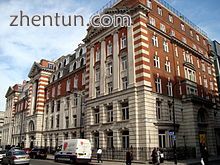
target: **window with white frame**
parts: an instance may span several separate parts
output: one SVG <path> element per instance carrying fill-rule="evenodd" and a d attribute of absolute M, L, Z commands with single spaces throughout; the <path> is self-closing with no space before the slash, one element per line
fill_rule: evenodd
<path fill-rule="evenodd" d="M 202 84 L 202 78 L 200 74 L 199 78 L 199 82 L 201 86 Z"/>
<path fill-rule="evenodd" d="M 101 56 L 101 52 L 99 48 L 97 48 L 96 53 L 96 62 L 100 61 Z"/>
<path fill-rule="evenodd" d="M 171 64 L 169 60 L 166 60 L 165 65 L 165 69 L 167 72 L 171 72 Z"/>
<path fill-rule="evenodd" d="M 122 32 L 121 43 L 121 49 L 123 49 L 127 47 L 127 38 L 125 34 L 123 33 Z"/>
<path fill-rule="evenodd" d="M 167 85 L 167 90 L 168 96 L 173 96 L 173 94 L 172 83 L 169 79 Z"/>
<path fill-rule="evenodd" d="M 168 104 L 168 111 L 169 117 L 169 121 L 172 121 L 173 116 L 172 109 L 172 105 L 169 101 Z"/>
<path fill-rule="evenodd" d="M 129 144 L 129 131 L 125 130 L 127 131 L 123 131 L 122 134 L 122 148 L 124 149 L 128 149 L 130 147 Z"/>
<path fill-rule="evenodd" d="M 59 96 L 61 93 L 61 83 L 58 84 L 57 95 Z"/>
<path fill-rule="evenodd" d="M 169 52 L 169 47 L 168 43 L 166 39 L 164 39 L 163 44 L 163 48 L 165 52 Z"/>
<path fill-rule="evenodd" d="M 156 23 L 154 18 L 153 17 L 149 17 L 149 23 L 154 26 L 156 26 Z"/>
<path fill-rule="evenodd" d="M 97 87 L 96 88 L 96 97 L 100 96 L 100 86 L 99 86 Z"/>
<path fill-rule="evenodd" d="M 171 30 L 171 36 L 175 37 L 173 36 L 175 36 L 175 31 L 173 30 Z"/>
<path fill-rule="evenodd" d="M 95 73 L 95 81 L 100 81 L 100 68 L 96 68 Z"/>
<path fill-rule="evenodd" d="M 177 65 L 177 75 L 180 76 L 180 67 L 181 66 Z"/>
<path fill-rule="evenodd" d="M 207 40 L 203 39 L 203 45 L 206 46 L 206 41 Z"/>
<path fill-rule="evenodd" d="M 108 148 L 112 149 L 113 147 L 113 132 L 111 131 L 112 132 L 107 132 L 107 148 Z"/>
<path fill-rule="evenodd" d="M 187 41 L 185 37 L 182 37 L 182 42 L 187 43 Z"/>
<path fill-rule="evenodd" d="M 153 35 L 152 40 L 153 46 L 159 47 L 157 46 L 159 46 L 158 41 L 158 37 L 155 35 Z"/>
<path fill-rule="evenodd" d="M 173 17 L 170 13 L 168 17 L 169 18 L 169 22 L 173 23 Z"/>
<path fill-rule="evenodd" d="M 196 40 L 199 41 L 200 41 L 200 38 L 198 34 L 196 34 Z"/>
<path fill-rule="evenodd" d="M 121 56 L 122 67 L 122 71 L 127 70 L 127 56 L 123 56 L 122 58 Z"/>
<path fill-rule="evenodd" d="M 66 84 L 66 90 L 67 92 L 70 91 L 70 79 L 67 79 Z"/>
<path fill-rule="evenodd" d="M 110 63 L 107 63 L 107 74 L 108 76 L 112 75 L 113 71 L 112 64 L 112 62 L 108 62 Z"/>
<path fill-rule="evenodd" d="M 160 60 L 159 56 L 155 55 L 154 58 L 154 66 L 158 68 L 160 68 Z"/>
<path fill-rule="evenodd" d="M 73 126 L 76 127 L 77 127 L 77 115 L 73 115 Z"/>
<path fill-rule="evenodd" d="M 69 128 L 69 117 L 67 115 L 65 118 L 65 124 L 66 128 Z"/>
<path fill-rule="evenodd" d="M 195 71 L 189 68 L 185 67 L 185 78 L 194 82 L 196 82 L 196 76 Z"/>
<path fill-rule="evenodd" d="M 158 6 L 157 8 L 158 12 L 158 14 L 162 16 L 163 15 L 162 10 L 162 8 Z"/>
<path fill-rule="evenodd" d="M 164 32 L 166 32 L 166 28 L 164 24 L 160 23 L 160 30 Z"/>
<path fill-rule="evenodd" d="M 60 115 L 58 113 L 56 116 L 56 128 L 59 128 Z"/>
<path fill-rule="evenodd" d="M 152 9 L 152 1 L 151 0 L 147 0 L 147 7 Z"/>
<path fill-rule="evenodd" d="M 94 120 L 95 124 L 98 124 L 100 121 L 100 114 L 99 109 L 95 109 L 94 112 Z"/>
<path fill-rule="evenodd" d="M 99 133 L 98 132 L 94 134 L 94 148 L 99 148 Z"/>
<path fill-rule="evenodd" d="M 113 89 L 113 84 L 114 83 L 110 82 L 107 84 L 108 88 L 108 93 L 111 94 Z"/>
<path fill-rule="evenodd" d="M 211 67 L 209 66 L 207 67 L 208 73 L 209 74 L 211 75 Z"/>
<path fill-rule="evenodd" d="M 82 85 L 85 85 L 86 79 L 86 72 L 85 70 L 82 74 Z"/>
<path fill-rule="evenodd" d="M 202 71 L 206 72 L 204 71 L 206 71 L 205 64 L 206 63 L 202 63 Z"/>
<path fill-rule="evenodd" d="M 107 55 L 112 55 L 113 53 L 113 46 L 111 42 L 109 41 L 108 45 L 107 46 Z"/>
<path fill-rule="evenodd" d="M 75 76 L 74 79 L 74 88 L 78 89 L 78 76 Z"/>
<path fill-rule="evenodd" d="M 78 102 L 78 98 L 77 93 L 74 93 L 74 94 L 73 98 L 74 96 L 73 101 L 73 105 L 74 107 L 77 106 Z"/>
<path fill-rule="evenodd" d="M 197 67 L 200 68 L 200 61 L 197 57 Z"/>
<path fill-rule="evenodd" d="M 123 77 L 122 80 L 122 84 L 123 90 L 128 88 L 128 81 L 127 77 Z"/>
<path fill-rule="evenodd" d="M 181 30 L 184 31 L 185 31 L 185 26 L 182 22 L 181 24 Z"/>
<path fill-rule="evenodd" d="M 107 106 L 107 122 L 113 122 L 113 106 L 111 105 L 112 106 Z"/>
<path fill-rule="evenodd" d="M 174 51 L 177 58 L 179 56 L 178 51 L 178 47 L 179 46 L 175 45 Z"/>
<path fill-rule="evenodd" d="M 190 36 L 193 37 L 193 32 L 194 31 L 190 30 Z"/>
<path fill-rule="evenodd" d="M 204 80 L 204 87 L 207 88 L 208 88 L 208 82 L 206 78 L 204 78 L 203 82 Z"/>
<path fill-rule="evenodd" d="M 155 81 L 156 92 L 158 93 L 162 93 L 162 87 L 161 80 L 158 76 Z"/>
<path fill-rule="evenodd" d="M 214 90 L 214 87 L 213 82 L 214 81 L 210 80 L 210 89 L 213 90 Z"/>
<path fill-rule="evenodd" d="M 161 117 L 162 113 L 161 111 L 162 109 L 162 102 L 158 100 L 156 100 L 156 112 L 157 118 L 158 120 L 162 119 L 162 115 Z"/>
<path fill-rule="evenodd" d="M 129 106 L 128 102 L 123 102 L 125 103 L 121 103 L 121 108 L 122 120 L 128 120 L 129 118 Z"/>
<path fill-rule="evenodd" d="M 159 147 L 162 148 L 166 148 L 166 135 L 165 130 L 159 130 L 159 135 L 158 133 L 159 139 Z"/>

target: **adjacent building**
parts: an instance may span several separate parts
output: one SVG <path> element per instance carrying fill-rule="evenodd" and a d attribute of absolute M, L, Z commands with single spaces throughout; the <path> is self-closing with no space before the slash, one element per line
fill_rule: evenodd
<path fill-rule="evenodd" d="M 44 134 L 43 132 L 44 147 L 49 147 L 50 151 L 52 151 L 62 144 L 63 140 L 67 139 L 76 138 L 84 138 L 84 103 L 85 81 L 85 64 L 86 60 L 85 57 L 86 49 L 84 44 L 80 44 L 73 54 L 61 57 L 54 62 L 54 71 L 49 78 L 49 83 L 46 87 L 46 100 L 44 112 Z"/>
<path fill-rule="evenodd" d="M 2 111 L 0 111 L 0 145 L 2 148 L 2 134 L 4 122 L 4 112 Z"/>

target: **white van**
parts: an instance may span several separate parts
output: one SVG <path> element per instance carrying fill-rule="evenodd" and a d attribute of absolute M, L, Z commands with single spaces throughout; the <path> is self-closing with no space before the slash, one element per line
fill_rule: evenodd
<path fill-rule="evenodd" d="M 57 152 L 54 157 L 54 161 L 68 161 L 72 163 L 87 163 L 91 161 L 92 152 L 91 145 L 90 141 L 87 139 L 70 139 L 68 140 L 64 140 L 61 147 L 61 151 Z"/>

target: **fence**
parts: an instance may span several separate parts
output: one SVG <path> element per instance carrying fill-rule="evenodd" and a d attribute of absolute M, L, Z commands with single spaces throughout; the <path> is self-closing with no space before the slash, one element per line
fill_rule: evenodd
<path fill-rule="evenodd" d="M 128 149 L 118 148 L 110 149 L 112 148 L 106 148 L 102 149 L 102 159 L 107 160 L 125 160 L 126 154 L 127 150 L 128 152 Z M 143 162 L 151 160 L 151 155 L 153 148 L 133 148 L 129 149 L 130 150 L 132 151 L 133 155 L 133 159 L 136 161 L 143 161 Z M 180 160 L 192 158 L 195 158 L 196 156 L 196 151 L 194 147 L 177 147 L 177 158 Z M 165 160 L 172 160 L 173 158 L 173 148 L 165 148 L 159 150 L 164 153 Z M 93 149 L 92 152 L 92 158 L 95 159 L 97 158 L 96 152 L 97 154 L 97 149 Z"/>

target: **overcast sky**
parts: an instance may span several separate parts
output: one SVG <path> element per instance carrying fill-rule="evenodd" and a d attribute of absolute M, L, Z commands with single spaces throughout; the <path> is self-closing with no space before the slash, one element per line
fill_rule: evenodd
<path fill-rule="evenodd" d="M 42 27 L 10 27 L 9 25 L 11 21 L 10 15 L 17 15 L 21 9 L 26 14 L 30 16 L 38 14 L 39 15 L 55 15 L 55 12 L 65 16 L 72 15 L 83 15 L 86 24 L 91 14 L 98 10 L 110 0 L 30 0 L 1 0 L 0 4 L 0 72 L 0 110 L 5 111 L 5 95 L 9 86 L 11 86 L 17 83 L 22 83 L 24 79 L 28 80 L 28 73 L 34 61 L 38 61 L 43 58 L 50 60 L 54 60 L 63 55 L 72 52 L 86 35 L 86 26 L 82 27 L 81 26 L 73 27 L 48 27 L 50 26 Z M 219 8 L 220 4 L 220 0 L 167 0 L 170 4 L 180 11 L 193 22 L 207 32 L 210 38 L 220 41 L 220 12 Z"/>

